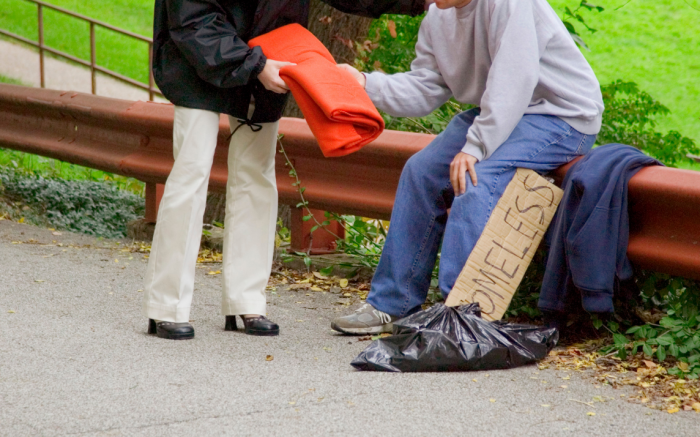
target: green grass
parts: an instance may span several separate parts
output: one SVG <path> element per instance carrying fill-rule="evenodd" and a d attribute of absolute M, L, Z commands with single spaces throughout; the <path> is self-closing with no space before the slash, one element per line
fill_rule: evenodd
<path fill-rule="evenodd" d="M 135 179 L 126 177 L 65 162 L 32 154 L 6 149 L 0 149 L 0 166 L 17 169 L 50 178 L 59 178 L 67 180 L 82 180 L 100 182 L 108 182 L 114 185 L 118 188 L 140 196 L 145 196 L 144 183 Z"/>
<path fill-rule="evenodd" d="M 19 80 L 0 75 L 0 83 L 4 83 L 16 85 L 25 85 L 24 83 Z"/>
<path fill-rule="evenodd" d="M 676 130 L 700 143 L 700 0 L 688 0 L 634 0 L 617 11 L 628 0 L 591 0 L 589 1 L 606 9 L 601 13 L 582 12 L 589 25 L 599 31 L 591 34 L 578 24 L 577 28 L 590 48 L 590 53 L 584 50 L 584 54 L 592 66 L 602 84 L 609 83 L 616 79 L 636 82 L 644 90 L 671 110 L 671 114 L 658 120 L 658 131 Z M 549 0 L 555 10 L 560 14 L 564 6 L 575 7 L 579 2 L 575 0 Z"/>
<path fill-rule="evenodd" d="M 141 35 L 152 37 L 152 28 L 154 0 L 111 0 L 107 1 L 49 0 L 50 3 Z M 96 34 L 97 64 L 145 83 L 148 83 L 148 45 L 97 26 Z M 44 10 L 45 42 L 47 46 L 63 51 L 85 60 L 90 61 L 89 25 L 77 19 L 49 10 Z M 0 0 L 0 27 L 35 41 L 38 41 L 38 33 L 36 5 L 23 0 Z"/>

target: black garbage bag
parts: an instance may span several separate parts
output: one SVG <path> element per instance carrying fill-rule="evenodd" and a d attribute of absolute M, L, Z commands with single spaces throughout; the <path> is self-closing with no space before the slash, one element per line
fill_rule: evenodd
<path fill-rule="evenodd" d="M 427 310 L 416 313 L 394 323 L 393 335 L 374 341 L 350 363 L 358 370 L 405 372 L 425 372 L 503 369 L 525 365 L 543 359 L 558 341 L 558 331 L 553 328 L 548 329 L 540 326 L 487 321 L 482 318 L 478 302 L 458 307 L 436 305 Z"/>

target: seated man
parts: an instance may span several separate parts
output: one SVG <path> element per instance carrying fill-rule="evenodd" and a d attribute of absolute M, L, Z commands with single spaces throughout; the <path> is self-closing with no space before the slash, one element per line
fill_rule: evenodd
<path fill-rule="evenodd" d="M 350 66 L 342 65 L 356 77 L 377 107 L 394 116 L 425 116 L 453 97 L 460 102 L 479 106 L 456 116 L 447 127 L 431 144 L 408 160 L 400 180 L 388 235 L 366 304 L 353 314 L 335 319 L 331 328 L 346 334 L 370 334 L 390 332 L 394 321 L 420 310 L 429 289 L 431 276 L 442 240 L 439 286 L 444 297 L 449 293 L 485 226 L 492 211 L 519 166 L 546 173 L 589 151 L 601 126 L 603 104 L 598 80 L 561 21 L 545 0 L 436 0 L 422 22 L 416 47 L 417 56 L 409 72 L 390 75 L 380 73 L 362 74 Z"/>

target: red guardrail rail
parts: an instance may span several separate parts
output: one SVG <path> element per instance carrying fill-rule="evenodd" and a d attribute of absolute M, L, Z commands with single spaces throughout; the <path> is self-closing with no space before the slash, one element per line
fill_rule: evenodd
<path fill-rule="evenodd" d="M 164 183 L 172 166 L 172 141 L 173 107 L 167 104 L 125 101 L 72 92 L 64 92 L 0 84 L 0 146 L 54 158 L 139 179 L 147 183 L 147 215 L 154 220 L 157 202 L 156 185 Z M 342 158 L 324 159 L 305 121 L 298 119 L 283 119 L 280 128 L 285 149 L 296 168 L 312 208 L 375 218 L 389 219 L 401 169 L 409 157 L 432 141 L 432 135 L 386 131 L 373 143 L 356 153 Z M 628 252 L 631 260 L 641 267 L 700 280 L 700 172 L 653 166 L 641 171 L 631 180 L 629 189 L 631 231 Z M 224 143 L 229 131 L 228 121 L 223 117 L 210 183 L 211 190 L 223 192 L 227 175 L 227 147 Z M 281 156 L 277 160 L 277 179 L 281 202 L 294 205 L 300 201 Z M 556 173 L 561 179 L 568 167 L 564 167 Z"/>

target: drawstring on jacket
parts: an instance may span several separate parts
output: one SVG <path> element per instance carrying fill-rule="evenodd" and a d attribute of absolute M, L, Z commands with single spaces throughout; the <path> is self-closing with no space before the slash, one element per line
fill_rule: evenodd
<path fill-rule="evenodd" d="M 227 144 L 231 140 L 233 136 L 242 126 L 246 125 L 250 127 L 252 132 L 258 132 L 264 127 L 260 124 L 254 123 L 249 120 L 245 120 L 239 119 L 238 120 L 239 125 L 235 128 L 227 138 L 226 140 Z"/>

